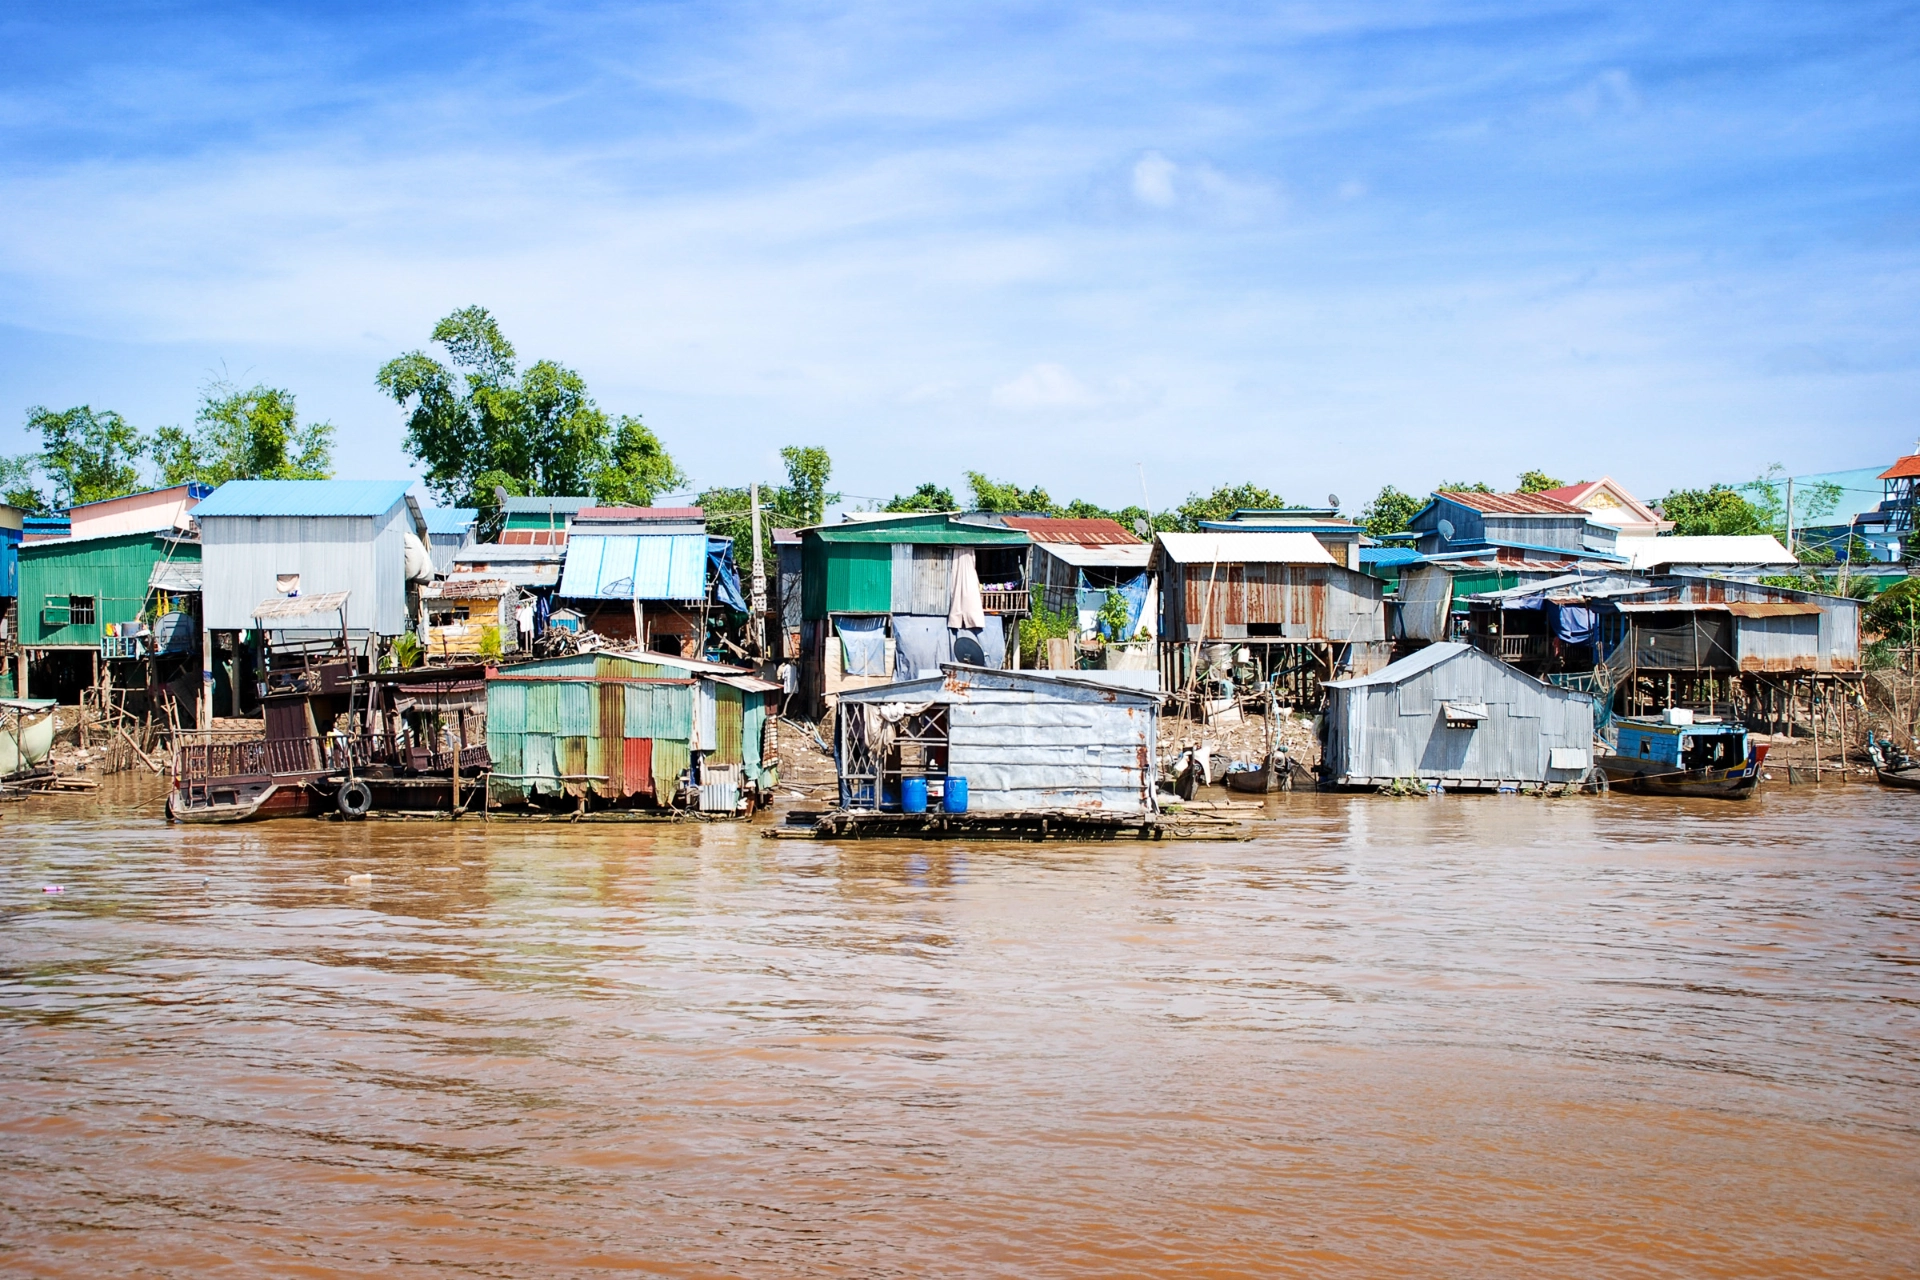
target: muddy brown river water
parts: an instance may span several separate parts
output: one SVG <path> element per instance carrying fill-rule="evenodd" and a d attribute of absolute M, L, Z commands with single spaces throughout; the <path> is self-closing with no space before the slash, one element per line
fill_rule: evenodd
<path fill-rule="evenodd" d="M 121 781 L 104 802 L 49 797 L 0 810 L 0 1271 L 15 1275 L 1332 1276 L 1897 1276 L 1920 1270 L 1920 797 L 1857 786 L 1765 792 L 1756 802 L 1283 797 L 1268 835 L 1248 843 L 1063 845 L 837 844 L 765 841 L 755 828 L 276 823 L 223 829 L 165 827 L 147 793 Z"/>

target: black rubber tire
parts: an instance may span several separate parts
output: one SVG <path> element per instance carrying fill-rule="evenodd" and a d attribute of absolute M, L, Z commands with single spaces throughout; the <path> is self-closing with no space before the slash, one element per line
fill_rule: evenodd
<path fill-rule="evenodd" d="M 336 809 L 344 818 L 355 819 L 364 818 L 372 805 L 373 798 L 370 786 L 366 782 L 355 779 L 344 783 L 336 793 L 335 800 Z"/>

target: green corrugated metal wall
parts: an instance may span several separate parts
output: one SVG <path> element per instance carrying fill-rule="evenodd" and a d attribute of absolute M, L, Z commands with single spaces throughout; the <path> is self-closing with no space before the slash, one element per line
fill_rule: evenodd
<path fill-rule="evenodd" d="M 530 795 L 591 793 L 612 798 L 648 790 L 647 784 L 623 776 L 629 739 L 649 739 L 653 790 L 669 794 L 689 765 L 696 690 L 692 684 L 627 684 L 624 679 L 684 679 L 684 669 L 608 655 L 582 655 L 520 666 L 488 684 L 488 736 L 496 770 L 491 793 L 498 802 L 516 803 Z M 728 689 L 738 706 L 740 692 Z M 540 677 L 532 680 L 512 678 L 516 675 Z"/>
<path fill-rule="evenodd" d="M 27 543 L 19 547 L 19 587 L 18 614 L 23 645 L 97 646 L 104 635 L 103 624 L 135 621 L 142 615 L 148 595 L 148 583 L 155 564 L 169 558 L 175 562 L 200 562 L 202 549 L 196 544 L 170 544 L 154 533 L 135 533 L 69 543 L 58 541 Z M 94 600 L 95 620 L 92 624 L 46 623 L 44 611 L 50 600 L 65 608 L 70 596 L 90 596 Z"/>
<path fill-rule="evenodd" d="M 836 612 L 886 613 L 892 610 L 892 549 L 889 543 L 828 544 L 810 536 L 803 548 L 803 613 L 807 619 L 823 619 Z"/>
<path fill-rule="evenodd" d="M 625 703 L 624 730 L 627 737 L 675 737 L 691 739 L 694 687 L 686 685 L 629 685 L 624 688 Z"/>

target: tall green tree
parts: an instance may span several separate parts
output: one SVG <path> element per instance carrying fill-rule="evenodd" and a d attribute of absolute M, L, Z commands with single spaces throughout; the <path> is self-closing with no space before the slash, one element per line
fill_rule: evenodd
<path fill-rule="evenodd" d="M 1407 530 L 1410 521 L 1427 503 L 1429 499 L 1402 492 L 1392 485 L 1385 485 L 1373 499 L 1364 506 L 1361 515 L 1361 522 L 1370 536 L 1378 538 Z"/>
<path fill-rule="evenodd" d="M 514 494 L 547 496 L 590 495 L 604 502 L 643 506 L 684 480 L 659 440 L 637 417 L 613 420 L 594 402 L 578 372 L 544 359 L 520 371 L 515 350 L 487 309 L 475 305 L 451 313 L 436 324 L 430 338 L 446 352 L 445 364 L 422 351 L 407 352 L 384 365 L 375 379 L 380 389 L 410 411 L 405 446 L 426 471 L 425 483 L 438 500 L 449 504 L 493 508 L 495 487 Z"/>
<path fill-rule="evenodd" d="M 1762 475 L 1738 488 L 1767 529 L 1784 540 L 1788 526 L 1786 495 L 1787 478 L 1781 464 L 1775 463 Z M 1818 523 L 1836 508 L 1844 492 L 1840 485 L 1829 482 L 1803 483 L 1796 483 L 1793 498 L 1793 524 L 1796 529 Z"/>
<path fill-rule="evenodd" d="M 1681 536 L 1760 534 L 1770 532 L 1767 516 L 1730 486 L 1716 484 L 1704 489 L 1672 491 L 1657 504 L 1663 518 L 1674 523 L 1674 535 Z"/>
<path fill-rule="evenodd" d="M 1443 482 L 1435 486 L 1435 492 L 1444 491 L 1489 494 L 1494 493 L 1495 489 L 1483 482 L 1475 481 L 1473 482 Z"/>
<path fill-rule="evenodd" d="M 924 513 L 953 512 L 959 509 L 952 491 L 929 482 L 921 484 L 910 494 L 893 496 L 880 510 L 889 513 Z"/>
<path fill-rule="evenodd" d="M 1041 516 L 1056 516 L 1060 511 L 1045 489 L 1037 486 L 1024 490 L 1012 483 L 992 480 L 979 471 L 966 471 L 964 476 L 969 486 L 973 510 L 992 513 L 1022 513 Z"/>
<path fill-rule="evenodd" d="M 1521 473 L 1518 479 L 1518 491 L 1522 493 L 1538 493 L 1565 487 L 1567 483 L 1538 470 L 1529 470 Z"/>
<path fill-rule="evenodd" d="M 50 510 L 50 504 L 40 484 L 38 455 L 26 454 L 15 457 L 0 456 L 0 501 L 31 513 L 44 514 Z"/>
<path fill-rule="evenodd" d="M 161 427 L 154 434 L 150 449 L 163 485 L 197 481 L 215 485 L 238 479 L 300 480 L 329 478 L 332 474 L 332 451 L 336 428 L 328 422 L 299 423 L 294 393 L 262 385 L 242 389 L 222 380 L 204 388 L 193 428 Z"/>
<path fill-rule="evenodd" d="M 43 506 L 56 510 L 124 495 L 142 488 L 138 463 L 148 450 L 148 439 L 115 411 L 95 411 L 89 406 L 83 405 L 58 412 L 39 406 L 29 410 L 27 428 L 40 436 L 42 446 L 37 459 L 16 459 L 16 469 L 35 466 L 52 486 Z M 37 496 L 37 488 L 22 484 L 21 496 Z"/>

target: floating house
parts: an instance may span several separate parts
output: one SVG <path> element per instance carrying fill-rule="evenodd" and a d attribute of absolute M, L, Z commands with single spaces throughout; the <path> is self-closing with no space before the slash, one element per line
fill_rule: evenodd
<path fill-rule="evenodd" d="M 1328 786 L 1369 789 L 1404 781 L 1469 790 L 1496 790 L 1582 782 L 1593 764 L 1595 704 L 1588 695 L 1552 686 L 1463 642 L 1436 643 L 1369 675 L 1329 682 L 1321 773 Z"/>
<path fill-rule="evenodd" d="M 765 793 L 776 776 L 765 730 L 770 698 L 780 687 L 738 668 L 654 653 L 602 652 L 525 663 L 487 671 L 487 746 L 493 769 L 490 785 L 494 803 L 593 802 L 602 806 L 695 807 L 714 812 L 735 812 L 743 798 Z"/>
<path fill-rule="evenodd" d="M 950 513 L 870 517 L 802 530 L 802 705 L 817 706 L 846 689 L 886 683 L 960 659 L 994 669 L 1005 665 L 1010 630 L 1030 609 L 1026 573 L 1030 539 L 1024 531 L 960 518 Z"/>
<path fill-rule="evenodd" d="M 1157 595 L 1148 568 L 1152 547 L 1114 520 L 1000 516 L 1002 526 L 1023 531 L 1032 539 L 1028 572 L 1029 592 L 1051 612 L 1073 611 L 1079 637 L 1103 636 L 1100 617 L 1110 592 L 1117 592 L 1126 604 L 1126 619 L 1118 634 L 1102 637 L 1109 640 L 1132 640 L 1144 629 L 1150 640 L 1157 632 Z"/>
<path fill-rule="evenodd" d="M 1311 682 L 1384 666 L 1389 651 L 1381 582 L 1368 574 L 1340 566 L 1313 534 L 1298 532 L 1159 533 L 1156 537 L 1149 566 L 1160 578 L 1161 683 L 1170 690 L 1188 686 L 1204 666 L 1216 673 L 1226 665 L 1203 652 L 1217 645 L 1233 654 L 1232 667 L 1250 669 L 1254 679 L 1284 683 L 1292 702 L 1311 700 Z"/>
<path fill-rule="evenodd" d="M 585 508 L 576 514 L 567 541 L 563 572 L 556 596 L 582 615 L 583 626 L 607 638 L 649 651 L 698 657 L 706 652 L 715 621 L 748 612 L 728 539 L 708 537 L 700 508 Z"/>
<path fill-rule="evenodd" d="M 345 627 L 365 657 L 368 643 L 414 630 L 408 587 L 431 580 L 432 564 L 425 542 L 427 527 L 423 512 L 408 494 L 409 481 L 241 480 L 222 485 L 195 509 L 205 560 L 204 619 L 208 631 L 235 633 L 253 628 L 258 607 L 264 600 L 336 593 L 347 595 Z"/>
<path fill-rule="evenodd" d="M 499 656 L 517 651 L 520 643 L 515 613 L 522 595 L 514 585 L 504 580 L 455 575 L 421 586 L 421 608 L 425 616 L 424 648 L 429 659 L 449 660 L 457 656 Z"/>
<path fill-rule="evenodd" d="M 936 675 L 843 692 L 837 700 L 835 749 L 842 809 L 857 812 L 900 807 L 903 779 L 924 779 L 937 805 L 954 779 L 965 778 L 967 813 L 1077 813 L 1147 818 L 1156 812 L 1158 692 L 1093 679 L 1094 674 L 1002 670 L 948 663 Z"/>
<path fill-rule="evenodd" d="M 192 653 L 196 631 L 191 612 L 196 602 L 189 591 L 173 590 L 153 608 L 151 582 L 201 560 L 202 546 L 168 527 L 146 531 L 109 533 L 25 543 L 19 549 L 18 619 L 20 652 L 28 668 L 27 684 L 63 701 L 77 700 L 80 688 L 98 682 L 100 662 L 121 659 L 141 660 Z M 136 677 L 130 673 L 116 683 L 147 685 L 158 672 L 142 671 Z"/>
<path fill-rule="evenodd" d="M 1408 529 L 1417 535 L 1416 549 L 1427 556 L 1498 548 L 1562 555 L 1590 553 L 1606 556 L 1614 555 L 1620 528 L 1595 519 L 1589 512 L 1573 504 L 1539 494 L 1515 493 L 1495 494 L 1461 491 L 1436 491 L 1425 506 L 1409 520 Z"/>
<path fill-rule="evenodd" d="M 1328 552 L 1335 563 L 1345 568 L 1363 568 L 1359 554 L 1364 533 L 1358 524 L 1341 516 L 1336 508 L 1241 509 L 1228 520 L 1198 522 L 1202 531 L 1277 532 L 1310 533 Z"/>

